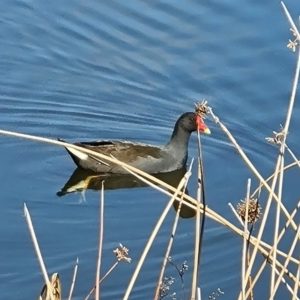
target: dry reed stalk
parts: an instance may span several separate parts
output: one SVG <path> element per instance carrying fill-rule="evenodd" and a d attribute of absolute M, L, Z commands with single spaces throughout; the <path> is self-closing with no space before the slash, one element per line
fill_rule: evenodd
<path fill-rule="evenodd" d="M 295 157 L 296 161 L 285 166 L 284 167 L 284 171 L 297 165 L 300 167 L 300 160 L 296 160 L 298 159 Z M 263 184 L 261 182 L 256 189 L 252 192 L 251 197 L 251 198 L 255 197 L 255 196 L 261 188 L 262 186 L 263 188 Z M 274 171 L 267 179 L 264 180 L 268 183 L 275 175 Z"/>
<path fill-rule="evenodd" d="M 293 296 L 292 300 L 294 300 L 298 299 L 297 295 L 298 295 L 299 284 L 300 272 L 300 264 L 299 264 L 297 269 L 296 278 L 298 278 L 298 282 L 295 282 L 294 285 Z"/>
<path fill-rule="evenodd" d="M 254 300 L 254 295 L 253 290 L 250 290 L 251 295 L 250 293 L 250 299 L 253 300 Z M 252 278 L 250 274 L 249 281 L 249 287 L 252 283 Z M 248 255 L 247 260 L 248 265 L 250 261 L 250 256 Z"/>
<path fill-rule="evenodd" d="M 99 242 L 98 247 L 97 264 L 96 269 L 95 288 L 95 300 L 99 300 L 100 294 L 100 283 L 99 285 L 100 279 L 101 257 L 102 257 L 103 238 L 103 234 L 104 214 L 104 181 L 102 181 L 101 192 L 100 202 L 99 225 Z"/>
<path fill-rule="evenodd" d="M 229 201 L 228 205 L 231 209 L 234 214 L 242 226 L 244 227 L 244 223 L 239 215 L 231 203 Z"/>
<path fill-rule="evenodd" d="M 261 221 L 259 230 L 257 236 L 258 240 L 261 240 L 265 227 L 272 201 L 272 193 L 274 193 L 275 188 L 277 180 L 278 175 L 274 175 L 271 187 L 271 190 L 268 197 L 266 205 L 264 209 L 264 213 Z M 275 273 L 275 268 L 276 256 L 274 256 L 272 262 L 273 262 L 272 266 L 271 279 L 270 289 L 273 285 L 272 282 L 274 271 Z M 256 255 L 256 253 L 257 249 L 255 247 L 250 261 L 251 265 L 251 267 L 253 266 Z M 277 160 L 276 166 L 275 169 L 275 173 L 279 175 L 279 169 L 281 161 Z M 278 199 L 277 202 L 279 206 L 282 202 Z M 277 253 L 277 247 L 274 248 L 274 244 L 273 246 L 273 252 L 275 249 Z"/>
<path fill-rule="evenodd" d="M 274 232 L 273 243 L 273 249 L 272 253 L 273 259 L 270 284 L 270 294 L 273 295 L 274 293 L 275 270 L 276 269 L 275 262 L 277 258 L 277 254 L 278 236 L 279 227 L 280 215 L 281 210 L 280 209 L 280 202 L 277 202 L 276 208 Z M 284 162 L 284 158 L 283 154 L 279 153 L 278 159 L 279 163 L 279 169 L 278 190 L 278 197 L 282 202 L 282 186 L 283 178 L 284 170 L 283 172 Z"/>
<path fill-rule="evenodd" d="M 161 269 L 159 274 L 155 291 L 153 299 L 157 300 L 159 296 L 160 287 L 163 277 L 163 276 L 168 260 L 175 235 L 179 219 L 179 216 L 182 204 L 183 197 L 182 193 L 180 200 L 178 208 L 176 212 L 169 240 L 164 256 Z M 189 171 L 191 171 L 194 159 L 193 158 L 190 164 Z M 185 191 L 187 186 L 187 181 L 183 187 L 183 191 Z M 185 293 L 184 295 L 183 299 L 184 297 L 185 299 Z"/>
<path fill-rule="evenodd" d="M 107 277 L 118 264 L 119 262 L 119 260 L 115 262 L 105 274 L 99 281 L 99 284 Z M 84 299 L 84 300 L 88 300 L 91 295 L 94 291 L 96 287 L 95 285 L 92 289 L 91 287 L 91 289 L 87 295 Z"/>
<path fill-rule="evenodd" d="M 281 4 L 288 20 L 293 30 L 293 31 L 296 35 L 299 41 L 300 41 L 300 34 L 297 27 L 292 19 L 290 14 L 285 5 L 283 1 L 281 1 Z"/>
<path fill-rule="evenodd" d="M 117 265 L 119 262 L 118 260 L 117 262 L 115 262 L 112 266 L 105 274 L 100 280 L 99 283 L 101 283 L 112 271 Z"/>
<path fill-rule="evenodd" d="M 201 203 L 201 188 L 202 190 L 201 183 L 201 174 L 199 171 L 200 167 L 199 166 L 199 160 L 198 163 L 198 178 L 197 199 L 197 211 L 195 217 L 195 223 L 194 244 L 194 260 L 192 276 L 191 288 L 190 299 L 195 299 L 196 292 L 197 288 L 198 269 L 199 257 L 199 251 L 200 231 L 200 208 L 199 204 Z"/>
<path fill-rule="evenodd" d="M 284 274 L 288 277 L 299 287 L 300 287 L 300 283 L 298 278 L 293 275 L 292 273 L 287 270 L 289 269 L 284 269 L 282 265 L 277 263 L 277 266 L 282 270 L 284 270 Z M 246 293 L 246 299 L 252 291 L 253 288 L 258 278 L 254 278 L 253 282 L 251 284 L 248 289 Z M 281 280 L 285 285 L 290 292 L 292 294 L 293 294 L 293 290 L 288 284 L 284 278 L 282 276 Z M 269 257 L 269 259 L 266 257 L 268 256 L 264 254 L 262 255 L 266 258 L 265 262 L 266 262 L 271 259 Z M 238 298 L 238 300 L 241 300 L 242 298 L 241 291 Z M 279 272 L 276 268 L 275 271 L 278 276 L 279 274 Z"/>
<path fill-rule="evenodd" d="M 236 217 L 237 217 L 238 221 L 240 222 L 243 227 L 244 225 L 244 224 L 240 216 L 232 205 L 233 204 L 229 203 L 228 204 Z M 251 288 L 252 284 L 252 279 L 250 275 L 249 280 L 249 285 Z M 241 290 L 239 295 L 239 299 L 242 299 L 243 295 L 242 290 Z M 247 263 L 249 263 L 249 255 L 247 255 Z M 253 299 L 253 293 L 251 289 L 251 299 Z M 248 230 L 248 228 L 246 232 L 247 235 L 250 234 Z M 245 298 L 248 298 L 249 294 L 245 295 Z M 250 193 L 250 190 L 249 191 Z M 249 289 L 250 291 L 250 288 Z"/>
<path fill-rule="evenodd" d="M 242 280 L 241 285 L 242 283 L 242 290 L 241 288 L 242 294 L 242 300 L 246 300 L 245 293 L 247 282 L 245 275 L 246 268 L 247 254 L 248 251 L 247 250 L 248 230 L 248 221 L 249 205 L 246 205 L 245 219 L 244 222 L 243 226 L 244 226 L 243 246 L 242 257 Z M 249 178 L 247 182 L 246 198 L 246 202 L 250 197 L 251 179 Z"/>
<path fill-rule="evenodd" d="M 291 293 L 292 296 L 293 294 L 293 290 L 290 285 L 286 282 L 286 280 L 282 277 L 281 279 L 282 283 L 286 286 L 287 290 Z M 278 276 L 279 274 L 279 272 L 276 268 L 275 270 L 277 271 L 275 271 Z M 299 298 L 295 298 L 298 300 L 299 300 Z"/>
<path fill-rule="evenodd" d="M 294 160 L 300 169 L 300 163 L 297 158 L 292 151 L 285 142 L 285 147 L 286 149 Z"/>
<path fill-rule="evenodd" d="M 203 192 L 203 180 L 204 180 L 202 172 L 202 158 L 201 143 L 199 129 L 197 132 L 197 142 L 198 164 L 197 197 L 197 210 L 195 220 L 194 246 L 194 260 L 192 277 L 191 290 L 190 299 L 194 299 L 196 296 L 197 287 L 198 271 L 200 260 L 200 255 L 204 225 L 205 215 L 205 205 L 203 197 L 202 198 Z M 200 203 L 202 203 L 203 209 L 202 223 L 201 230 L 201 234 L 200 231 Z"/>
<path fill-rule="evenodd" d="M 273 249 L 273 246 L 270 245 L 263 241 L 258 242 L 257 238 L 253 236 L 251 236 L 249 242 L 254 246 L 258 245 L 259 249 L 263 252 L 260 252 L 265 256 L 269 255 L 268 249 L 269 250 Z M 229 224 L 225 223 L 220 223 L 223 225 L 233 230 L 234 232 L 242 237 L 243 237 L 244 233 L 244 232 L 245 231 L 241 230 L 230 223 Z M 212 220 L 219 221 L 217 218 L 215 218 L 214 214 L 210 214 L 209 210 L 207 210 L 207 216 L 209 216 Z M 282 251 L 278 250 L 278 254 L 282 255 L 281 256 L 286 258 L 287 256 L 287 254 Z M 298 265 L 299 261 L 298 259 L 292 257 L 291 260 L 293 262 Z M 280 266 L 281 265 L 278 261 L 278 265 Z"/>
<path fill-rule="evenodd" d="M 287 290 L 291 293 L 292 296 L 293 294 L 293 289 L 291 287 L 283 277 L 281 279 L 282 283 L 286 286 Z M 276 274 L 279 275 L 279 272 L 276 268 Z M 295 299 L 300 300 L 297 296 Z"/>
<path fill-rule="evenodd" d="M 79 261 L 77 256 L 75 267 L 74 265 L 73 277 L 72 275 L 72 280 L 69 293 L 68 300 L 71 300 L 73 291 L 74 289 L 75 282 L 77 274 L 78 265 Z"/>
<path fill-rule="evenodd" d="M 273 299 L 278 288 L 280 282 L 284 274 L 284 270 L 287 267 L 288 264 L 290 260 L 290 258 L 295 248 L 297 241 L 298 241 L 297 236 L 296 234 L 289 250 L 288 255 L 288 256 L 285 261 L 283 267 L 284 269 L 283 268 L 281 271 L 278 277 L 274 287 L 272 293 L 270 297 L 270 299 Z M 297 232 L 298 235 L 300 232 L 300 227 L 299 225 Z"/>
<path fill-rule="evenodd" d="M 143 263 L 150 248 L 158 231 L 164 220 L 176 197 L 188 180 L 191 174 L 190 170 L 189 169 L 181 180 L 174 194 L 167 204 L 156 224 L 146 244 L 139 260 L 132 276 L 124 295 L 123 300 L 127 300 L 129 296 L 135 281 Z"/>
<path fill-rule="evenodd" d="M 197 289 L 197 300 L 201 300 L 201 290 L 199 286 Z"/>
<path fill-rule="evenodd" d="M 35 251 L 37 255 L 40 266 L 44 279 L 45 283 L 47 286 L 48 291 L 50 291 L 50 296 L 51 300 L 54 300 L 53 291 L 52 293 L 53 288 L 49 280 L 47 272 L 41 253 L 38 243 L 35 233 L 30 214 L 25 203 L 23 208 L 24 210 L 24 216 L 26 220 L 27 224 L 34 247 Z"/>
<path fill-rule="evenodd" d="M 128 168 L 123 166 L 124 169 L 141 181 L 147 184 L 151 187 L 165 195 L 172 197 L 174 195 L 168 190 L 172 190 L 172 192 L 176 192 L 176 190 L 173 186 L 171 189 L 165 190 L 157 185 L 153 183 L 147 179 L 140 175 L 139 175 L 133 171 L 129 170 Z M 196 202 L 196 200 L 192 198 L 188 195 L 180 191 L 178 194 L 180 195 L 180 197 L 176 196 L 174 200 L 178 201 L 180 203 L 185 203 L 185 205 L 196 210 L 196 207 L 192 204 L 188 202 L 186 202 L 184 198 L 190 199 L 188 200 L 192 202 Z"/>

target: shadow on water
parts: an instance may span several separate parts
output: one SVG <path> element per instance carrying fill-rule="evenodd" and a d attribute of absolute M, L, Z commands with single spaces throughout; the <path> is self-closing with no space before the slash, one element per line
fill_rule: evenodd
<path fill-rule="evenodd" d="M 148 185 L 144 182 L 134 176 L 130 174 L 124 174 L 120 175 L 114 174 L 103 174 L 97 173 L 79 168 L 76 168 L 65 184 L 59 192 L 57 192 L 57 196 L 61 197 L 67 194 L 75 192 L 80 192 L 84 191 L 88 189 L 93 190 L 101 190 L 102 182 L 104 179 L 105 183 L 105 190 L 110 190 L 130 188 L 147 187 Z M 178 170 L 170 172 L 164 173 L 154 174 L 153 176 L 176 188 L 186 172 L 186 167 Z M 190 218 L 195 216 L 195 210 L 183 204 L 180 213 L 180 217 L 185 218 Z M 177 211 L 179 202 L 174 200 L 173 207 Z M 188 194 L 188 190 L 184 191 Z"/>

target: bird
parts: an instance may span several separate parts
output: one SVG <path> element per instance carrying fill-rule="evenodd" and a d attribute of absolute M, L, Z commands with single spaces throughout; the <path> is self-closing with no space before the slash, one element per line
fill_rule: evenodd
<path fill-rule="evenodd" d="M 129 165 L 139 169 L 149 174 L 163 173 L 181 169 L 186 165 L 188 156 L 188 145 L 191 133 L 197 130 L 206 134 L 210 134 L 210 131 L 200 116 L 194 112 L 185 112 L 180 116 L 176 122 L 171 136 L 169 140 L 166 144 L 159 146 L 136 142 L 117 140 L 99 140 L 87 142 L 76 142 L 74 145 L 100 153 L 117 159 Z M 68 153 L 78 167 L 98 173 L 125 174 L 129 172 L 121 166 L 101 158 L 91 155 L 70 147 L 65 147 Z M 65 141 L 59 138 L 59 141 Z"/>

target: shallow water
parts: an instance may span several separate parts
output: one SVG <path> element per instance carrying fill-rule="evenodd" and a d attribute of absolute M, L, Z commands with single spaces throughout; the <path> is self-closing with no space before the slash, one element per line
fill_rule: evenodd
<path fill-rule="evenodd" d="M 258 169 L 265 176 L 271 173 L 277 150 L 263 140 L 284 121 L 294 70 L 296 56 L 285 47 L 290 35 L 288 24 L 279 3 L 272 1 L 254 1 L 250 2 L 230 1 L 226 3 L 190 1 L 154 1 L 150 4 L 145 1 L 55 1 L 47 2 L 13 0 L 3 4 L 0 14 L 1 77 L 0 128 L 55 138 L 60 137 L 71 141 L 104 138 L 128 139 L 158 144 L 164 143 L 168 138 L 176 119 L 182 112 L 192 110 L 195 101 L 205 98 L 232 133 Z M 0 230 L 0 293 L 7 298 L 31 299 L 37 296 L 43 281 L 22 212 L 23 203 L 28 204 L 48 271 L 60 273 L 63 286 L 63 295 L 66 297 L 76 256 L 80 261 L 74 299 L 82 299 L 93 283 L 97 245 L 99 194 L 90 190 L 85 192 L 86 203 L 82 203 L 80 194 L 68 194 L 61 198 L 56 195 L 76 167 L 63 149 L 46 144 L 1 135 L 0 175 L 2 208 L 0 212 L 2 223 Z M 166 202 L 167 198 L 150 188 L 108 190 L 105 194 L 105 226 L 102 268 L 106 271 L 115 260 L 112 251 L 120 242 L 130 248 L 131 264 L 121 264 L 103 283 L 101 294 L 103 298 L 121 298 L 147 238 Z M 219 128 L 208 118 L 207 123 L 213 134 L 202 137 L 207 204 L 231 221 L 235 219 L 226 203 L 236 203 L 244 196 L 247 177 L 253 177 Z M 240 240 L 232 232 L 208 219 L 199 279 L 204 299 L 219 287 L 225 292 L 224 299 L 235 299 L 240 285 Z M 151 298 L 154 285 L 174 212 L 170 212 L 151 250 L 130 299 Z M 181 220 L 172 253 L 174 261 L 179 264 L 185 260 L 192 266 L 193 220 Z M 288 141 L 289 145 L 298 157 L 299 104 L 296 100 Z M 287 173 L 285 190 L 287 206 L 291 210 L 299 192 L 298 187 L 291 183 L 299 174 L 292 171 Z M 299 4 L 293 0 L 285 2 L 295 18 L 300 10 Z M 190 142 L 190 158 L 196 156 L 195 135 Z M 196 181 L 193 177 L 189 185 L 190 194 L 195 194 Z M 180 293 L 180 282 L 178 277 L 173 288 Z M 280 289 L 278 299 L 283 299 L 286 293 L 285 289 Z M 268 291 L 262 283 L 259 288 L 264 296 Z M 173 267 L 168 267 L 168 274 L 176 277 Z M 184 275 L 188 286 L 191 270 Z"/>

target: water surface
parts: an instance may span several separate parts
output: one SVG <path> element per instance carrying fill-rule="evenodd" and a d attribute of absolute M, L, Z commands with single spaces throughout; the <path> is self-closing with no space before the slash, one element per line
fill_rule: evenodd
<path fill-rule="evenodd" d="M 54 138 L 60 137 L 71 141 L 104 138 L 128 139 L 157 144 L 167 142 L 175 121 L 181 113 L 192 110 L 195 101 L 205 98 L 232 133 L 258 169 L 265 176 L 271 173 L 277 151 L 263 140 L 284 121 L 295 64 L 295 55 L 285 47 L 290 35 L 288 24 L 279 3 L 272 1 L 230 1 L 225 3 L 190 1 L 83 1 L 55 1 L 47 2 L 14 0 L 3 3 L 0 15 L 0 63 L 1 109 L 0 128 Z M 50 145 L 1 135 L 0 173 L 2 208 L 0 214 L 2 222 L 0 229 L 0 291 L 6 298 L 19 297 L 30 299 L 36 297 L 43 281 L 22 212 L 24 201 L 30 210 L 48 272 L 59 272 L 63 285 L 63 295 L 66 296 L 75 260 L 79 256 L 80 264 L 74 294 L 76 299 L 82 299 L 93 283 L 97 245 L 99 194 L 89 189 L 85 195 L 87 203 L 80 203 L 81 194 L 69 194 L 60 199 L 56 194 L 76 167 L 63 149 Z M 105 226 L 102 268 L 106 271 L 115 260 L 112 250 L 121 242 L 130 249 L 131 264 L 121 264 L 103 283 L 101 293 L 104 299 L 121 298 L 146 240 L 166 202 L 167 198 L 151 188 L 109 190 L 105 194 Z M 227 205 L 229 201 L 236 203 L 244 197 L 246 181 L 251 174 L 221 131 L 211 120 L 206 120 L 213 134 L 202 138 L 207 202 L 209 206 L 233 221 L 234 217 Z M 208 219 L 206 230 L 201 271 L 199 278 L 204 300 L 219 287 L 226 292 L 224 299 L 235 299 L 239 286 L 241 241 L 229 230 Z M 131 299 L 151 298 L 158 270 L 174 214 L 171 210 L 150 252 L 134 289 Z M 179 264 L 185 260 L 192 266 L 193 232 L 193 220 L 181 220 L 172 252 L 173 259 Z M 297 178 L 298 173 L 288 172 L 285 201 L 291 209 L 299 192 L 297 186 L 289 186 L 289 178 Z M 292 121 L 288 141 L 291 148 L 297 153 L 299 120 L 295 116 Z M 296 1 L 286 2 L 295 19 L 300 10 Z M 197 154 L 194 135 L 190 144 L 190 158 Z M 196 179 L 192 178 L 189 188 L 191 194 L 195 194 Z M 263 296 L 269 292 L 264 285 L 259 285 Z M 168 267 L 168 274 L 176 277 L 173 267 Z M 180 293 L 178 277 L 173 288 Z M 299 104 L 295 102 L 294 117 L 299 111 Z M 185 274 L 185 283 L 189 282 L 191 271 Z M 287 292 L 283 288 L 278 294 L 284 298 Z"/>

